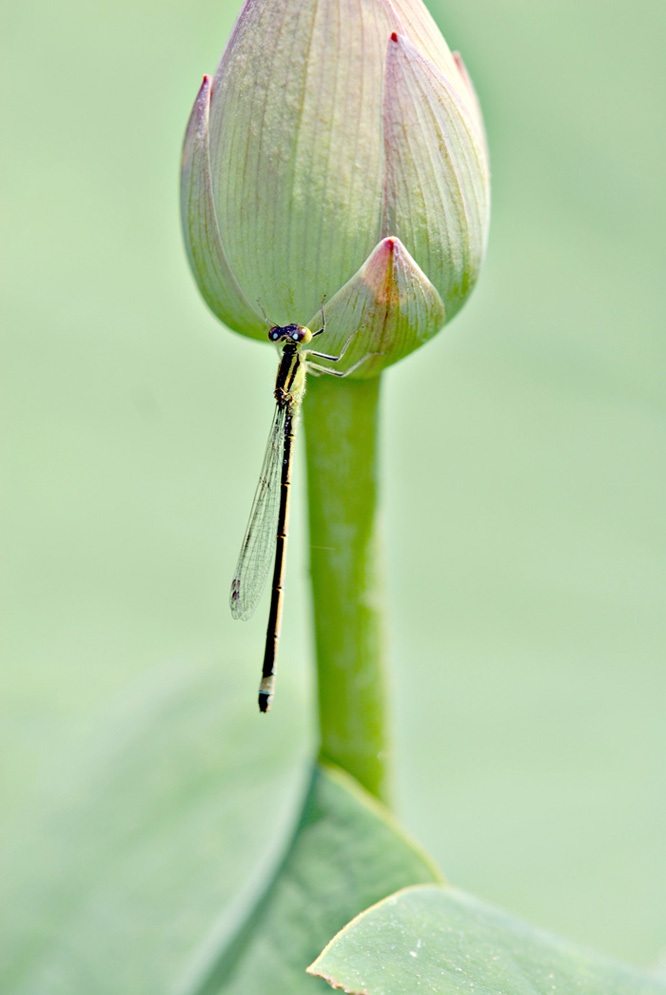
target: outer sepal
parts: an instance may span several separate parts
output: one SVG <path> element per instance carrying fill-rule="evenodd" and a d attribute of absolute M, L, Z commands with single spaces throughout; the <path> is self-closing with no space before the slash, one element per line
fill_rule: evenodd
<path fill-rule="evenodd" d="M 394 33 L 387 48 L 384 126 L 386 157 L 385 231 L 394 233 L 408 244 L 412 255 L 437 289 L 445 305 L 448 320 L 458 311 L 476 281 L 485 250 L 489 212 L 489 183 L 485 148 L 467 104 L 445 76 L 403 36 Z"/>
<path fill-rule="evenodd" d="M 194 274 L 203 297 L 216 316 L 233 329 L 261 338 L 265 337 L 265 324 L 249 304 L 242 292 L 230 266 L 222 244 L 213 200 L 209 150 L 209 122 L 211 91 L 211 77 L 205 75 L 188 122 L 183 151 L 181 175 L 181 211 L 186 250 Z"/>
<path fill-rule="evenodd" d="M 211 155 L 214 202 L 223 243 L 235 273 L 249 300 L 259 299 L 272 323 L 285 324 L 313 313 L 324 295 L 331 297 L 351 277 L 381 238 L 384 169 L 381 127 L 382 74 L 385 46 L 393 24 L 382 2 L 360 3 L 356 0 L 273 0 L 269 2 L 246 1 L 215 75 L 215 90 L 211 111 Z"/>
<path fill-rule="evenodd" d="M 377 375 L 382 369 L 408 354 L 435 334 L 445 322 L 445 308 L 438 292 L 398 238 L 389 236 L 380 242 L 360 269 L 325 306 L 327 333 L 316 339 L 317 348 L 332 355 L 344 354 L 339 362 L 314 361 L 353 378 L 363 379 Z M 318 327 L 319 315 L 315 314 L 311 320 L 311 327 Z"/>

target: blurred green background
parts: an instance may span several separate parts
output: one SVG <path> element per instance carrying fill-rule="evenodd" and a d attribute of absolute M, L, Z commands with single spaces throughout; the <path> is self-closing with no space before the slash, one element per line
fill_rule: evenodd
<path fill-rule="evenodd" d="M 2 826 L 7 960 L 0 977 L 11 993 L 165 991 L 234 919 L 279 847 L 293 812 L 312 738 L 312 681 L 302 458 L 299 454 L 278 700 L 268 721 L 254 714 L 265 612 L 246 625 L 231 622 L 226 598 L 272 412 L 273 350 L 225 332 L 200 301 L 184 259 L 178 216 L 178 162 L 185 123 L 203 72 L 213 71 L 237 12 L 238 0 L 79 3 L 29 0 L 4 9 L 2 211 L 3 466 L 2 557 Z M 519 915 L 618 958 L 649 966 L 666 946 L 665 387 L 664 285 L 666 9 L 660 0 L 613 8 L 598 0 L 536 3 L 433 0 L 431 7 L 450 44 L 463 52 L 486 114 L 493 169 L 494 213 L 487 264 L 474 297 L 451 327 L 384 377 L 383 479 L 395 711 L 398 814 L 454 883 Z"/>

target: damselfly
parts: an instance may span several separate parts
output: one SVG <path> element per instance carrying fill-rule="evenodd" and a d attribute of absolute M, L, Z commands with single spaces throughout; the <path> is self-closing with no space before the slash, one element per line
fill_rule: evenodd
<path fill-rule="evenodd" d="M 338 376 L 348 375 L 360 362 L 343 372 L 320 366 L 313 358 L 336 362 L 343 357 L 350 339 L 337 357 L 311 349 L 310 342 L 325 331 L 324 321 L 321 328 L 313 333 L 309 328 L 295 324 L 272 327 L 268 333 L 269 341 L 283 345 L 274 391 L 276 406 L 260 476 L 231 588 L 230 603 L 233 618 L 248 619 L 252 616 L 262 592 L 272 559 L 275 553 L 271 598 L 264 656 L 258 701 L 261 713 L 268 711 L 273 697 L 277 649 L 280 631 L 293 447 L 300 406 L 304 395 L 307 368 Z"/>

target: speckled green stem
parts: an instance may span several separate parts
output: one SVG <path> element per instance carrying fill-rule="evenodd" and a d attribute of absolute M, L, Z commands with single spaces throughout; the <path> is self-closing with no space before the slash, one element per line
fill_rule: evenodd
<path fill-rule="evenodd" d="M 363 381 L 310 376 L 303 406 L 306 437 L 312 581 L 317 662 L 321 743 L 320 754 L 352 774 L 367 790 L 386 803 L 389 796 L 389 737 L 387 732 L 384 621 L 384 605 L 377 503 L 377 427 L 379 378 Z"/>

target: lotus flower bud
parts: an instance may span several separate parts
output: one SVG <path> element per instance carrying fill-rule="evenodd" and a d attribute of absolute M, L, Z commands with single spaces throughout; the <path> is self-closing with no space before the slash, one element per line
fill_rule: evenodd
<path fill-rule="evenodd" d="M 460 58 L 452 53 L 420 0 L 246 0 L 214 77 L 205 77 L 190 118 L 185 141 L 182 172 L 182 216 L 188 256 L 202 294 L 212 311 L 231 329 L 256 338 L 265 338 L 268 325 L 304 324 L 319 328 L 323 301 L 326 326 L 320 349 L 336 356 L 349 344 L 337 368 L 359 378 L 374 375 L 430 338 L 458 311 L 475 283 L 484 254 L 489 218 L 489 176 L 483 125 L 476 96 Z"/>

